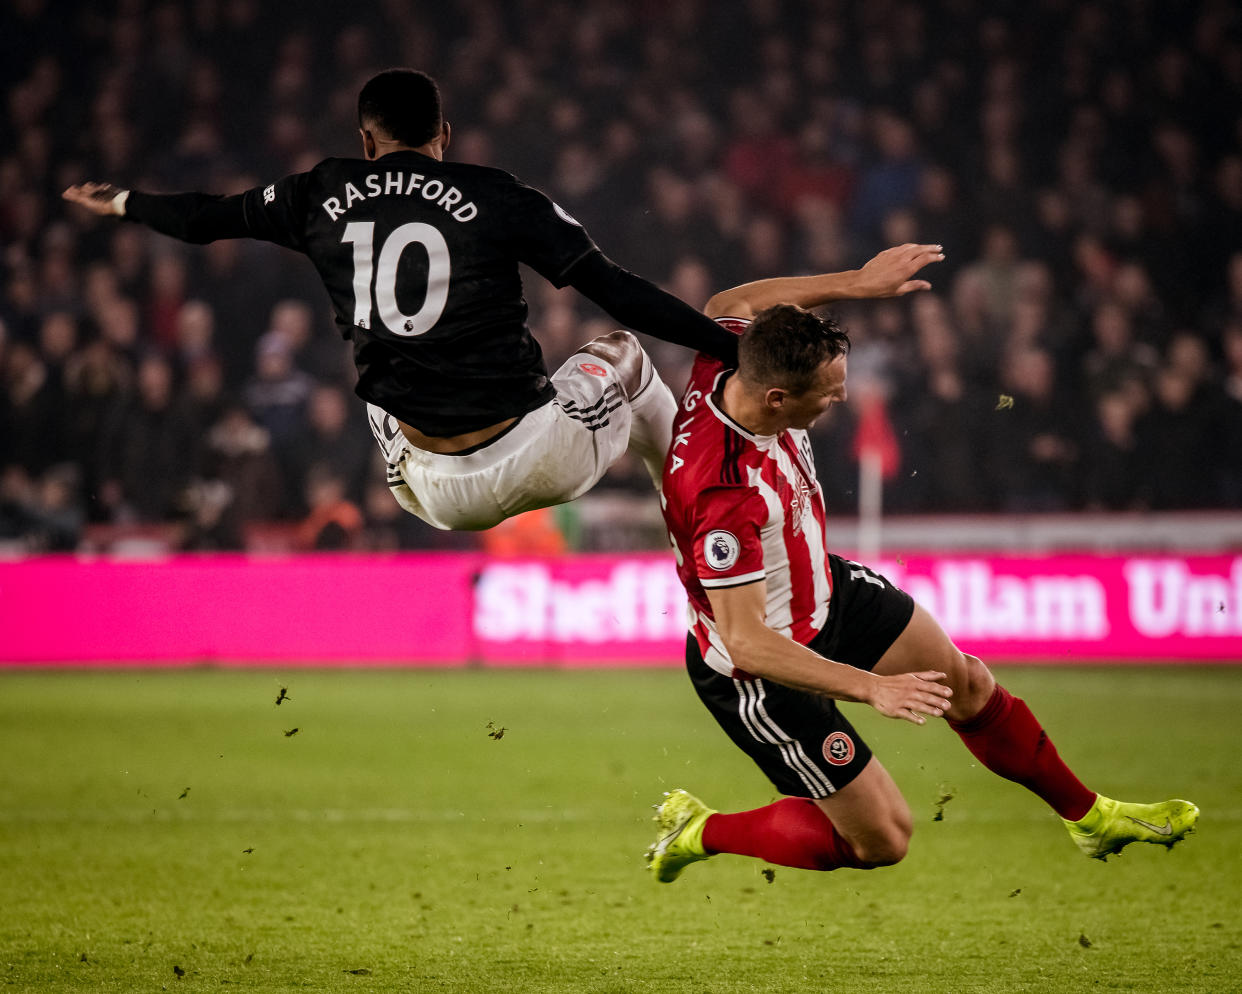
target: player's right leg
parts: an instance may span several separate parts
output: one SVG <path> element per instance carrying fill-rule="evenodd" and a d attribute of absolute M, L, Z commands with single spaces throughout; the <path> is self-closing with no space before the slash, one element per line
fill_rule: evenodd
<path fill-rule="evenodd" d="M 526 414 L 480 446 L 456 453 L 435 453 L 413 446 L 405 437 L 395 419 L 374 405 L 367 405 L 371 429 L 386 458 L 389 489 L 404 509 L 438 528 L 448 530 L 483 530 L 522 512 L 566 502 L 594 483 L 608 467 L 591 430 L 570 418 L 554 400 Z M 607 421 L 611 414 L 605 410 L 600 416 Z"/>
<path fill-rule="evenodd" d="M 619 330 L 595 339 L 583 346 L 563 369 L 570 369 L 579 356 L 592 356 L 605 362 L 615 371 L 629 407 L 631 418 L 628 435 L 628 447 L 644 464 L 656 488 L 660 490 L 664 462 L 672 440 L 672 425 L 677 409 L 676 399 L 658 375 L 650 358 L 633 333 Z"/>
<path fill-rule="evenodd" d="M 913 821 L 908 804 L 888 772 L 874 756 L 854 781 L 829 797 L 817 799 L 816 804 L 828 817 L 840 838 L 847 842 L 862 869 L 892 865 L 902 860 L 906 854 L 913 829 Z"/>
<path fill-rule="evenodd" d="M 642 458 L 657 485 L 670 441 L 675 402 L 634 335 L 622 330 L 596 339 L 570 358 L 553 377 L 556 399 L 518 419 L 514 424 L 476 448 L 457 453 L 433 453 L 410 445 L 395 418 L 374 405 L 368 405 L 369 424 L 386 460 L 390 491 L 404 509 L 440 529 L 480 531 L 522 512 L 568 502 L 589 490 L 630 446 Z"/>
<path fill-rule="evenodd" d="M 753 810 L 729 813 L 716 811 L 683 789 L 670 790 L 656 807 L 657 839 L 647 852 L 648 863 L 657 880 L 671 883 L 688 864 L 723 853 L 752 857 L 770 864 L 823 872 L 844 867 L 866 869 L 896 864 L 905 856 L 913 827 L 909 807 L 885 768 L 873 755 L 856 778 L 828 798 L 789 797 Z"/>
<path fill-rule="evenodd" d="M 842 867 L 865 868 L 892 864 L 904 857 L 912 829 L 909 807 L 889 775 L 832 701 L 766 681 L 722 674 L 705 663 L 693 635 L 687 641 L 687 669 L 701 700 L 734 743 L 750 756 L 785 798 L 755 810 L 728 813 L 716 812 L 683 790 L 671 791 L 657 807 L 658 838 L 648 851 L 648 861 L 657 881 L 670 882 L 690 863 L 723 853 L 755 857 L 771 864 L 823 871 Z"/>

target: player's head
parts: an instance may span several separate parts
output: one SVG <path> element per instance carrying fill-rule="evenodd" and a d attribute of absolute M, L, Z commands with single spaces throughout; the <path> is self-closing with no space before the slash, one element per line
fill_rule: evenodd
<path fill-rule="evenodd" d="M 439 89 L 434 79 L 421 71 L 395 67 L 375 75 L 363 87 L 358 96 L 358 116 L 366 157 L 372 159 L 391 150 L 393 145 L 416 149 L 439 142 L 441 148 L 448 143 L 448 127 L 443 118 Z"/>
<path fill-rule="evenodd" d="M 739 341 L 738 377 L 756 400 L 760 400 L 782 428 L 807 428 L 833 403 L 845 401 L 846 358 L 850 345 L 848 335 L 833 319 L 821 317 L 794 305 L 778 305 L 758 313 Z"/>

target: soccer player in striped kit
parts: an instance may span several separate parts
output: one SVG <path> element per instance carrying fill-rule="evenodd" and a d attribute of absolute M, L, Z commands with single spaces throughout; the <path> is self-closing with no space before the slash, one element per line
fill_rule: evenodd
<path fill-rule="evenodd" d="M 846 401 L 847 334 L 837 325 L 804 309 L 844 298 L 896 296 L 929 286 L 911 278 L 924 264 L 942 257 L 938 246 L 905 245 L 889 250 L 855 273 L 762 281 L 719 294 L 707 304 L 707 314 L 740 335 L 738 368 L 699 355 L 681 401 L 665 468 L 662 504 L 692 616 L 686 651 L 688 672 L 700 698 L 731 739 L 756 762 L 785 798 L 752 811 L 719 814 L 685 790 L 671 790 L 657 809 L 658 837 L 647 858 L 657 880 L 669 882 L 688 864 L 724 852 L 804 869 L 873 868 L 902 860 L 913 828 L 909 807 L 889 774 L 837 708 L 837 701 L 864 702 L 886 716 L 920 724 L 942 716 L 984 767 L 1029 789 L 1059 813 L 1080 850 L 1102 860 L 1135 840 L 1171 846 L 1194 829 L 1199 809 L 1180 799 L 1149 805 L 1113 801 L 1086 788 L 1066 765 L 1025 703 L 1002 688 L 979 658 L 960 652 L 930 614 L 878 573 L 828 552 L 824 506 L 806 430 L 834 404 Z"/>

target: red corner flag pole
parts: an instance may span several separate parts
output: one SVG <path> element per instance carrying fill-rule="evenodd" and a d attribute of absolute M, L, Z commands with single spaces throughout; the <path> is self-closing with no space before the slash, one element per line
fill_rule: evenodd
<path fill-rule="evenodd" d="M 900 450 L 894 429 L 888 416 L 882 390 L 865 390 L 861 400 L 861 409 L 853 449 L 859 465 L 859 511 L 858 556 L 862 563 L 873 563 L 878 559 L 882 549 L 882 516 L 884 480 L 891 479 L 897 474 L 900 464 Z"/>

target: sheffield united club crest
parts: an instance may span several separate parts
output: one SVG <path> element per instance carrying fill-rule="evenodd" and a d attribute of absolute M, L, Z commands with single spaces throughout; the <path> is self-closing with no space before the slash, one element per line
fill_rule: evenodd
<path fill-rule="evenodd" d="M 829 735 L 824 742 L 822 751 L 825 758 L 830 764 L 837 766 L 843 766 L 849 763 L 855 756 L 855 747 L 850 736 L 843 732 L 837 731 Z"/>

